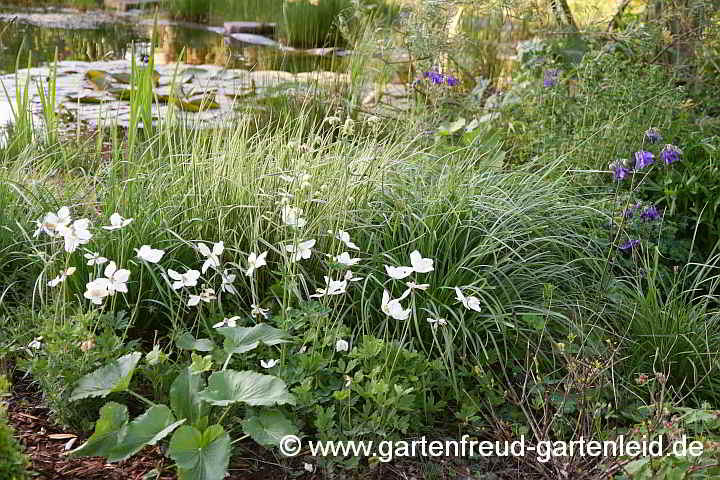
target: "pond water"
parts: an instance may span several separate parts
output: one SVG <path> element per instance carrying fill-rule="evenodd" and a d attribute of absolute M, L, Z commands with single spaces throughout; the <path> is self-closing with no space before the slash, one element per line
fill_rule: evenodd
<path fill-rule="evenodd" d="M 148 10 L 123 12 L 107 10 L 84 11 L 61 8 L 20 8 L 0 7 L 0 138 L 10 115 L 10 105 L 17 103 L 16 86 L 29 86 L 33 115 L 41 110 L 38 89 L 47 84 L 50 73 L 49 66 L 57 59 L 57 80 L 58 108 L 72 110 L 73 119 L 86 121 L 110 110 L 111 116 L 122 124 L 127 118 L 130 87 L 127 78 L 131 70 L 131 59 L 142 62 L 153 46 L 156 81 L 155 93 L 166 100 L 153 106 L 157 116 L 164 115 L 170 103 L 192 113 L 206 113 L 197 117 L 216 118 L 233 109 L 233 102 L 238 98 L 259 97 L 271 91 L 274 96 L 280 87 L 296 94 L 301 83 L 303 92 L 316 91 L 318 77 L 323 85 L 347 79 L 339 72 L 347 70 L 348 52 L 328 42 L 327 32 L 322 36 L 317 28 L 288 27 L 282 0 L 249 0 L 242 2 L 228 2 L 224 10 L 215 9 L 202 16 L 207 23 L 194 23 L 174 20 L 167 15 L 151 15 Z M 186 101 L 198 103 L 201 96 L 208 96 L 213 99 L 202 106 L 214 112 L 196 112 Z M 182 76 L 184 85 L 180 90 L 168 85 L 175 73 L 191 72 Z M 332 19 L 315 18 L 317 25 L 332 25 Z M 250 25 L 226 25 L 226 20 L 250 22 Z M 101 82 L 89 81 L 96 71 L 102 72 Z M 305 18 L 295 19 L 301 24 L 315 10 L 303 10 Z M 311 72 L 321 72 L 328 75 L 307 75 Z M 309 2 L 301 8 L 314 7 Z M 183 98 L 174 97 L 179 90 Z"/>
<path fill-rule="evenodd" d="M 21 68 L 28 66 L 28 51 L 32 50 L 31 65 L 36 66 L 53 61 L 57 49 L 58 60 L 102 61 L 127 58 L 133 44 L 145 45 L 150 42 L 155 20 L 147 14 L 138 13 L 80 12 L 64 9 L 45 10 L 0 8 L 0 74 L 14 72 L 19 53 Z M 295 72 L 344 69 L 345 59 L 336 55 L 318 55 L 316 50 L 297 48 L 280 49 L 238 42 L 225 35 L 222 25 L 207 25 L 159 18 L 155 38 L 156 65 L 180 61 L 195 65 L 207 64 L 251 70 L 279 70 Z M 271 32 L 267 39 L 273 40 Z"/>

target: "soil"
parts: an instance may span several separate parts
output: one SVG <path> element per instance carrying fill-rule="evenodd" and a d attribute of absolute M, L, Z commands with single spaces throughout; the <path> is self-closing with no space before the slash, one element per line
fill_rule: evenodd
<path fill-rule="evenodd" d="M 89 434 L 69 431 L 53 423 L 48 409 L 42 405 L 42 394 L 34 386 L 30 380 L 17 376 L 13 380 L 13 392 L 8 401 L 8 421 L 15 431 L 16 437 L 24 448 L 31 461 L 31 469 L 36 480 L 176 480 L 176 476 L 172 468 L 171 461 L 165 457 L 160 446 L 147 447 L 126 461 L 109 464 L 101 457 L 69 457 L 68 451 L 77 447 L 87 440 Z M 268 454 L 264 452 L 243 452 L 245 458 L 232 464 L 229 480 L 280 480 L 289 478 L 288 472 L 277 464 L 274 458 L 267 458 Z M 315 480 L 313 475 L 304 475 L 302 480 Z M 66 445 L 74 439 L 72 445 L 66 449 Z M 258 456 L 264 454 L 265 459 Z M 159 472 L 156 476 L 152 471 Z"/>
<path fill-rule="evenodd" d="M 24 378 L 16 369 L 13 381 L 13 392 L 7 401 L 9 422 L 30 460 L 34 480 L 177 480 L 172 463 L 164 454 L 161 446 L 147 447 L 136 455 L 125 461 L 109 464 L 101 457 L 69 457 L 68 452 L 86 441 L 91 432 L 74 432 L 56 424 L 52 420 L 49 409 L 42 404 L 42 394 L 29 378 Z M 337 472 L 329 478 L 342 479 L 365 480 L 425 479 L 432 472 L 431 477 L 439 480 L 450 479 L 470 480 L 478 478 L 498 480 L 525 478 L 533 477 L 514 468 L 507 469 L 500 465 L 487 466 L 489 471 L 498 472 L 479 477 L 472 475 L 466 462 L 445 458 L 429 462 L 407 459 L 379 465 L 360 474 Z M 306 460 L 299 457 L 290 462 L 286 459 L 277 459 L 271 450 L 265 449 L 249 441 L 238 445 L 231 462 L 230 473 L 226 480 L 283 480 L 287 479 L 320 480 L 326 477 L 318 473 L 305 472 L 303 466 Z"/>

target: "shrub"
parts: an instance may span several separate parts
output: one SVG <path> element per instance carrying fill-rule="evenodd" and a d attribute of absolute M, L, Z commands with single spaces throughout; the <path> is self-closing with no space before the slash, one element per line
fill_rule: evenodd
<path fill-rule="evenodd" d="M 9 389 L 9 383 L 5 376 L 0 375 L 0 478 L 7 480 L 25 480 L 30 478 L 27 469 L 29 462 L 27 458 L 23 453 L 22 448 L 13 436 L 13 430 L 7 423 L 5 408 L 2 398 Z"/>
<path fill-rule="evenodd" d="M 101 403 L 93 399 L 75 403 L 69 401 L 70 392 L 74 384 L 80 377 L 132 348 L 138 341 L 131 341 L 124 345 L 122 335 L 128 326 L 128 319 L 123 313 L 113 314 L 100 314 L 96 312 L 80 313 L 66 312 L 67 317 L 59 321 L 51 307 L 36 314 L 35 321 L 38 343 L 35 348 L 29 348 L 31 355 L 29 359 L 22 359 L 17 366 L 31 372 L 43 393 L 43 400 L 51 411 L 54 420 L 62 424 L 78 429 L 89 429 Z"/>

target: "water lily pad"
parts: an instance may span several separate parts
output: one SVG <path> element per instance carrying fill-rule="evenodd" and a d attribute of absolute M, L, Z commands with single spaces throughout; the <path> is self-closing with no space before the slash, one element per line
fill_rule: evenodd
<path fill-rule="evenodd" d="M 68 101 L 73 103 L 92 104 L 100 104 L 107 101 L 103 96 L 89 95 L 81 95 L 77 96 L 68 96 L 67 99 Z"/>
<path fill-rule="evenodd" d="M 100 70 L 88 70 L 85 75 L 85 76 L 90 82 L 94 87 L 100 90 L 105 90 L 111 86 L 112 82 L 111 75 L 107 72 Z"/>
<path fill-rule="evenodd" d="M 112 88 L 108 90 L 108 91 L 116 97 L 121 100 L 130 100 L 132 93 L 132 89 L 128 88 Z"/>
<path fill-rule="evenodd" d="M 218 103 L 211 99 L 209 100 L 202 98 L 201 99 L 187 100 L 180 99 L 176 97 L 170 97 L 170 103 L 180 109 L 184 111 L 193 112 L 198 112 L 206 110 L 215 109 L 219 108 L 221 106 Z"/>
<path fill-rule="evenodd" d="M 126 72 L 120 72 L 116 73 L 111 73 L 110 76 L 116 81 L 120 83 L 127 84 L 131 83 L 131 74 L 130 74 Z"/>
<path fill-rule="evenodd" d="M 234 34 L 230 34 L 229 37 L 233 41 L 237 43 L 253 45 L 257 45 L 269 47 L 280 47 L 279 43 L 269 38 L 260 35 L 244 33 L 236 33 Z"/>

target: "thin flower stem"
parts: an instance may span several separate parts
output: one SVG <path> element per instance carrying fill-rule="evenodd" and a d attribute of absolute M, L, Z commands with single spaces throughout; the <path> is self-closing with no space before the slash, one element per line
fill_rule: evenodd
<path fill-rule="evenodd" d="M 128 393 L 136 398 L 153 407 L 157 405 L 156 404 L 145 397 L 130 390 L 127 390 Z"/>
<path fill-rule="evenodd" d="M 231 407 L 231 405 L 227 405 L 222 414 L 216 423 L 220 425 L 222 421 L 226 415 L 229 411 Z"/>
<path fill-rule="evenodd" d="M 222 371 L 225 371 L 228 365 L 233 354 L 232 352 L 230 353 L 229 353 L 227 358 L 223 365 Z"/>
<path fill-rule="evenodd" d="M 239 442 L 250 437 L 246 434 L 232 441 L 231 444 L 234 444 Z"/>

